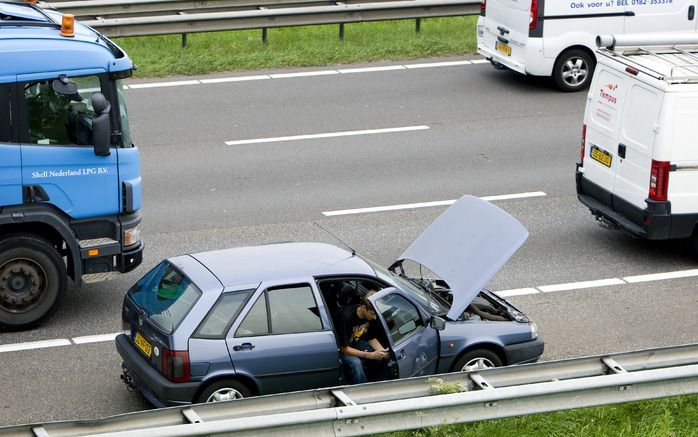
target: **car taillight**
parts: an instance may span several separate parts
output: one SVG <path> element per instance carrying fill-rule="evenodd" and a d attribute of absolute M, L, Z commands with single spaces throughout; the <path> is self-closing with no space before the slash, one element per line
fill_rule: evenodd
<path fill-rule="evenodd" d="M 668 187 L 670 166 L 670 162 L 652 160 L 649 187 L 649 199 L 656 201 L 668 201 Z"/>
<path fill-rule="evenodd" d="M 486 0 L 481 0 L 480 9 L 480 14 L 481 16 L 485 16 L 486 8 Z"/>
<path fill-rule="evenodd" d="M 581 143 L 580 161 L 580 165 L 583 165 L 584 161 L 585 152 L 586 132 L 586 124 L 583 124 L 582 130 Z"/>
<path fill-rule="evenodd" d="M 174 351 L 163 347 L 162 354 L 162 373 L 170 381 L 178 383 L 183 382 L 188 382 L 190 379 L 190 365 L 188 351 Z"/>
<path fill-rule="evenodd" d="M 537 24 L 538 10 L 538 0 L 531 0 L 530 13 L 529 31 L 535 29 Z"/>

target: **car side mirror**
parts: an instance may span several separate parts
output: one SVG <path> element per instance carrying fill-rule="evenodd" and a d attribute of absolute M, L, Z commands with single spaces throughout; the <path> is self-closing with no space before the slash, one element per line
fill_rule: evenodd
<path fill-rule="evenodd" d="M 94 145 L 94 153 L 99 156 L 107 156 L 110 154 L 111 136 L 110 114 L 111 106 L 109 102 L 103 94 L 99 92 L 94 92 L 91 97 L 92 104 L 95 114 L 92 119 L 92 133 Z"/>
<path fill-rule="evenodd" d="M 432 316 L 430 319 L 430 327 L 437 330 L 441 331 L 445 329 L 446 325 L 446 321 L 442 318 L 437 316 Z"/>

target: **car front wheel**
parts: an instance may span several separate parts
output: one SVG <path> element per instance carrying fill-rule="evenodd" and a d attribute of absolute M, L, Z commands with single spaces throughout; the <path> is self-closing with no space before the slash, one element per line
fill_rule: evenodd
<path fill-rule="evenodd" d="M 495 353 L 486 349 L 475 349 L 467 352 L 456 360 L 451 370 L 454 372 L 461 371 L 473 371 L 502 366 L 502 359 Z"/>
<path fill-rule="evenodd" d="M 243 384 L 237 381 L 231 380 L 224 380 L 222 381 L 214 382 L 203 390 L 197 398 L 197 403 L 208 403 L 226 401 L 245 398 L 251 396 L 250 390 Z"/>

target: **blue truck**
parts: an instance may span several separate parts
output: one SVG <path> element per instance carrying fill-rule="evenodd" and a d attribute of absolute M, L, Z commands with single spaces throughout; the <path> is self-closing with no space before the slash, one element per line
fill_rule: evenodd
<path fill-rule="evenodd" d="M 54 313 L 67 288 L 69 277 L 77 285 L 106 279 L 133 269 L 141 263 L 143 247 L 140 235 L 142 197 L 139 152 L 131 140 L 122 80 L 132 75 L 133 63 L 117 45 L 93 29 L 74 20 L 72 16 L 22 2 L 0 1 L 0 329 L 10 330 L 31 328 L 43 322 Z"/>

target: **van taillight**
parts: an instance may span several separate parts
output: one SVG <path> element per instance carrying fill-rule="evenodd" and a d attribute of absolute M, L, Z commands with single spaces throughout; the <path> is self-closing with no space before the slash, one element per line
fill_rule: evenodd
<path fill-rule="evenodd" d="M 163 347 L 162 354 L 162 374 L 169 380 L 177 383 L 190 381 L 190 365 L 188 351 L 174 351 Z"/>
<path fill-rule="evenodd" d="M 656 201 L 668 201 L 668 187 L 670 166 L 670 162 L 652 160 L 651 169 L 649 188 L 649 199 Z"/>
<path fill-rule="evenodd" d="M 529 31 L 530 30 L 532 30 L 536 28 L 538 15 L 538 0 L 531 0 L 530 13 Z"/>
<path fill-rule="evenodd" d="M 485 16 L 486 8 L 486 0 L 481 0 L 480 9 L 480 14 L 481 16 Z"/>
<path fill-rule="evenodd" d="M 583 124 L 582 131 L 581 142 L 580 161 L 580 165 L 583 165 L 584 161 L 585 152 L 586 132 L 586 124 Z"/>

